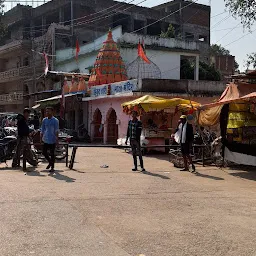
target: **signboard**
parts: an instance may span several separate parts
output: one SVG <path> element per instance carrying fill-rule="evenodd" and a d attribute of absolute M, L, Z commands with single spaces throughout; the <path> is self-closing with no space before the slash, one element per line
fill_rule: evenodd
<path fill-rule="evenodd" d="M 138 80 L 136 79 L 132 79 L 134 80 L 130 80 L 116 83 L 102 85 L 96 86 L 91 87 L 91 97 L 97 97 L 109 95 L 120 95 L 132 92 L 138 90 Z"/>
<path fill-rule="evenodd" d="M 91 87 L 91 97 L 97 97 L 104 96 L 108 95 L 108 85 L 102 85 L 98 86 L 95 86 Z"/>
<path fill-rule="evenodd" d="M 137 79 L 133 79 L 133 80 L 124 81 L 124 82 L 115 83 L 111 84 L 111 95 L 121 94 L 130 93 L 130 92 L 138 90 L 138 86 L 137 83 L 138 83 Z"/>

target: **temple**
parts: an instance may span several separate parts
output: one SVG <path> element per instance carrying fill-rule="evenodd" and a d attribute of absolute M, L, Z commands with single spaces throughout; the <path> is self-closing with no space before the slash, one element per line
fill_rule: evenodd
<path fill-rule="evenodd" d="M 127 80 L 127 74 L 124 62 L 123 61 L 120 53 L 117 47 L 116 43 L 113 39 L 111 30 L 110 32 L 109 30 L 107 40 L 103 43 L 103 47 L 101 49 L 98 54 L 93 68 L 91 74 L 88 85 L 89 85 L 89 87 L 97 85 L 107 84 L 117 82 L 123 81 Z"/>

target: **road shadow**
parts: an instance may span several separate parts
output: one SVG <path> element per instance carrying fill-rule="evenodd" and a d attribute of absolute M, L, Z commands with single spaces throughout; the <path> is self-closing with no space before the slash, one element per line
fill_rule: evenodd
<path fill-rule="evenodd" d="M 199 177 L 206 178 L 214 180 L 224 180 L 224 178 L 222 178 L 218 177 L 205 174 L 204 174 L 197 172 L 194 174 Z"/>
<path fill-rule="evenodd" d="M 255 181 L 256 181 L 256 172 L 254 168 L 254 171 L 246 171 L 240 172 L 230 173 L 232 176 L 237 177 L 244 179 Z"/>
<path fill-rule="evenodd" d="M 84 174 L 85 172 L 84 171 L 80 171 L 76 169 L 72 169 L 71 171 L 73 171 Z M 68 170 L 70 170 L 69 168 Z"/>
<path fill-rule="evenodd" d="M 72 183 L 76 181 L 76 179 L 69 177 L 60 173 L 60 172 L 64 172 L 63 171 L 55 170 L 55 172 L 53 173 L 49 173 L 49 176 L 61 181 L 64 181 L 68 183 Z"/>
<path fill-rule="evenodd" d="M 159 178 L 164 179 L 171 179 L 167 176 L 166 176 L 156 173 L 152 173 L 148 171 L 142 171 L 141 174 L 148 175 L 150 176 Z"/>
<path fill-rule="evenodd" d="M 39 177 L 46 177 L 46 176 L 41 174 L 40 172 L 35 170 L 35 168 L 29 167 L 26 172 L 24 172 L 27 176 L 31 176 L 34 177 L 32 176 Z"/>

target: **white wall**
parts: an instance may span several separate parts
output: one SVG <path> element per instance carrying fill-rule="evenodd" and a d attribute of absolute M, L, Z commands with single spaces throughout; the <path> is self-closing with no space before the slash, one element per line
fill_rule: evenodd
<path fill-rule="evenodd" d="M 143 37 L 146 44 L 151 44 L 164 47 L 169 50 L 153 50 L 147 49 L 146 52 L 149 59 L 155 63 L 161 70 L 162 79 L 180 79 L 180 55 L 193 56 L 199 56 L 199 53 L 190 53 L 182 50 L 198 50 L 198 43 L 174 39 L 167 39 L 156 37 L 147 36 L 142 36 L 135 34 L 130 34 L 128 33 L 122 34 L 122 29 L 120 26 L 112 30 L 113 37 L 115 41 L 131 43 L 136 45 L 139 41 Z M 81 46 L 80 47 L 79 60 L 77 64 L 75 58 L 75 48 L 68 48 L 56 51 L 56 59 L 55 70 L 69 72 L 79 69 L 81 73 L 87 73 L 87 68 L 94 65 L 98 53 L 104 41 L 106 40 L 107 34 L 92 42 Z M 127 66 L 137 58 L 137 47 L 132 48 L 120 48 L 121 55 L 126 65 Z M 178 49 L 181 49 L 179 53 Z"/>
<path fill-rule="evenodd" d="M 177 52 L 170 52 L 158 50 L 146 50 L 146 53 L 149 59 L 158 66 L 161 71 L 161 78 L 164 79 L 175 79 L 179 80 L 180 78 L 180 59 L 181 53 Z M 137 58 L 137 48 L 122 48 L 120 52 L 126 65 L 127 66 Z M 145 65 L 147 65 L 146 62 Z"/>
<path fill-rule="evenodd" d="M 146 52 L 148 57 L 161 69 L 162 79 L 175 79 L 180 80 L 180 57 L 182 53 L 176 52 L 171 52 L 155 50 L 147 50 Z M 76 59 L 64 62 L 56 66 L 56 71 L 62 71 L 69 72 L 78 69 L 83 73 L 86 73 L 86 68 L 94 65 L 98 52 L 93 52 L 79 58 L 79 62 L 77 64 L 75 60 Z M 137 58 L 137 48 L 121 48 L 120 52 L 124 62 L 127 66 Z"/>

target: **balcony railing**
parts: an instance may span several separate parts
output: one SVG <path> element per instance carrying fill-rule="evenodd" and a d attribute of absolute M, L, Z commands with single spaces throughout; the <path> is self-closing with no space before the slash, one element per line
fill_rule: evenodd
<path fill-rule="evenodd" d="M 13 92 L 15 93 L 4 94 L 0 94 L 0 105 L 11 104 L 16 104 L 23 101 L 23 92 Z"/>
<path fill-rule="evenodd" d="M 32 67 L 22 67 L 20 68 L 12 69 L 2 72 L 0 72 L 0 83 L 4 83 L 5 82 L 18 80 L 22 78 L 32 76 L 34 71 Z M 36 67 L 36 73 L 43 73 L 43 67 L 40 66 Z"/>

